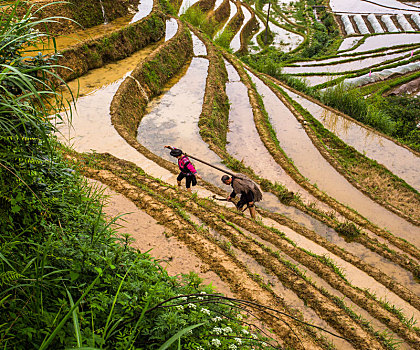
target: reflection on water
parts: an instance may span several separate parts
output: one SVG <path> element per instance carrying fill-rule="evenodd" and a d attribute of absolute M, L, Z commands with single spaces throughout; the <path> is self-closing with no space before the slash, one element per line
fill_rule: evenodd
<path fill-rule="evenodd" d="M 168 20 L 166 20 L 166 26 L 165 37 L 165 41 L 167 41 L 171 39 L 177 32 L 178 28 L 178 23 L 175 18 L 171 18 Z"/>
<path fill-rule="evenodd" d="M 194 55 L 197 56 L 206 56 L 207 54 L 207 50 L 205 45 L 196 35 L 192 33 L 193 49 Z"/>
<path fill-rule="evenodd" d="M 338 50 L 339 51 L 347 50 L 355 46 L 363 37 L 364 36 L 359 36 L 361 37 L 345 37 Z"/>
<path fill-rule="evenodd" d="M 246 166 L 250 166 L 256 174 L 264 178 L 268 179 L 273 183 L 283 184 L 290 190 L 300 194 L 302 198 L 305 202 L 317 202 L 319 208 L 330 211 L 330 208 L 317 200 L 298 185 L 274 160 L 265 147 L 260 138 L 254 123 L 252 108 L 249 101 L 247 87 L 241 82 L 238 74 L 232 65 L 225 61 L 229 77 L 229 82 L 226 87 L 226 91 L 231 105 L 229 115 L 229 131 L 227 135 L 227 139 L 228 143 L 227 148 L 228 152 L 235 158 L 242 161 Z"/>
<path fill-rule="evenodd" d="M 185 152 L 197 157 L 217 166 L 225 168 L 221 162 L 220 158 L 209 149 L 207 144 L 200 138 L 198 125 L 199 119 L 201 113 L 206 81 L 208 65 L 208 59 L 194 57 L 185 74 L 159 98 L 150 103 L 139 127 L 137 137 L 140 143 L 157 155 L 165 159 L 175 162 L 175 158 L 169 156 L 169 152 L 164 147 L 164 145 L 171 145 L 181 149 Z M 215 184 L 221 185 L 220 178 L 222 174 L 214 169 L 208 166 L 192 160 L 198 172 L 205 180 Z"/>
<path fill-rule="evenodd" d="M 399 34 L 392 34 L 376 35 L 367 37 L 364 43 L 363 43 L 358 47 L 352 50 L 347 53 L 359 52 L 372 50 L 380 48 L 389 48 L 393 46 L 402 45 L 407 45 L 420 42 L 420 33 L 401 33 Z"/>
<path fill-rule="evenodd" d="M 363 194 L 353 186 L 327 162 L 312 143 L 305 131 L 293 115 L 264 83 L 254 75 L 250 74 L 253 81 L 256 84 L 258 92 L 262 95 L 265 107 L 282 148 L 293 161 L 302 174 L 312 182 L 317 184 L 319 188 L 329 194 L 340 202 L 356 210 L 371 221 L 383 228 L 389 229 L 393 233 L 408 240 L 414 244 L 420 244 L 420 228 L 413 225 L 407 222 L 393 213 L 387 210 Z M 291 96 L 295 99 L 295 94 Z"/>
<path fill-rule="evenodd" d="M 178 16 L 180 16 L 185 13 L 188 9 L 189 8 L 194 5 L 194 4 L 198 2 L 198 0 L 183 0 L 178 12 Z"/>
<path fill-rule="evenodd" d="M 286 89 L 289 96 L 296 100 L 327 128 L 347 144 L 349 144 L 361 153 L 383 165 L 393 173 L 401 178 L 420 192 L 420 159 L 414 154 L 405 148 L 398 145 L 388 139 L 369 129 L 365 128 L 350 120 L 334 113 Z"/>
<path fill-rule="evenodd" d="M 230 9 L 230 13 L 229 17 L 226 21 L 222 28 L 214 35 L 215 38 L 219 37 L 223 32 L 230 21 L 236 14 L 237 12 L 237 8 L 235 4 L 231 1 L 229 1 Z"/>
<path fill-rule="evenodd" d="M 119 18 L 107 24 L 103 24 L 83 30 L 77 31 L 73 33 L 55 38 L 55 40 L 57 51 L 61 51 L 64 49 L 76 44 L 92 39 L 99 38 L 107 34 L 117 31 L 127 25 L 128 25 L 132 17 L 132 15 Z M 38 46 L 36 50 L 41 50 L 45 54 L 49 53 L 54 51 L 54 44 L 51 39 L 42 46 Z"/>
<path fill-rule="evenodd" d="M 291 67 L 283 67 L 283 73 L 288 74 L 313 73 L 320 73 L 324 72 L 333 73 L 340 73 L 357 70 L 372 66 L 390 60 L 407 55 L 409 51 L 398 53 L 393 54 L 380 56 L 376 57 L 365 58 L 348 62 L 341 63 L 337 63 L 332 65 L 320 66 Z"/>

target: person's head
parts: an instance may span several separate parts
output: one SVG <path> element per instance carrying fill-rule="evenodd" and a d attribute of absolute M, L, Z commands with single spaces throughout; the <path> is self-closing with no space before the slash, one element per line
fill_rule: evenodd
<path fill-rule="evenodd" d="M 174 157 L 179 158 L 181 156 L 182 156 L 183 153 L 181 149 L 173 149 L 170 151 L 170 155 Z"/>
<path fill-rule="evenodd" d="M 223 175 L 221 179 L 221 180 L 224 184 L 229 185 L 231 183 L 232 179 L 227 175 Z"/>

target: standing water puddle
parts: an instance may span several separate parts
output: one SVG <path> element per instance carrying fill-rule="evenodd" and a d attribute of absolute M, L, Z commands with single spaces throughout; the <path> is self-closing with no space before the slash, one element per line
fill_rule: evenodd
<path fill-rule="evenodd" d="M 291 98 L 297 101 L 303 107 L 307 110 L 330 131 L 347 144 L 353 147 L 359 152 L 383 165 L 393 173 L 401 178 L 420 192 L 420 158 L 407 149 L 398 145 L 392 141 L 371 130 L 365 128 L 350 120 L 332 112 L 309 100 L 284 88 L 283 88 Z"/>
<path fill-rule="evenodd" d="M 382 227 L 390 230 L 391 232 L 404 238 L 416 245 L 420 245 L 420 228 L 409 223 L 381 206 L 364 195 L 354 187 L 326 161 L 313 144 L 304 130 L 301 125 L 290 111 L 264 83 L 249 72 L 248 72 L 256 85 L 258 91 L 263 97 L 264 104 L 278 139 L 282 148 L 293 161 L 302 174 L 318 185 L 321 190 L 325 191 L 342 203 L 348 205 L 356 210 L 371 221 Z"/>

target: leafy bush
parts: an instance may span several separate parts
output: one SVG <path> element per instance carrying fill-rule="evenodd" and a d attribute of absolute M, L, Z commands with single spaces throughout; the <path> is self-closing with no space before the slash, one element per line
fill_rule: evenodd
<path fill-rule="evenodd" d="M 417 126 L 420 122 L 420 100 L 418 97 L 404 96 L 388 96 L 382 100 L 381 108 L 396 122 L 395 127 L 392 135 L 395 137 L 400 139 L 415 149 L 420 150 L 420 131 Z"/>
<path fill-rule="evenodd" d="M 232 32 L 229 28 L 225 28 L 223 32 L 218 34 L 214 39 L 214 42 L 218 45 L 228 50 L 230 50 L 230 43 L 234 35 L 233 30 Z"/>
<path fill-rule="evenodd" d="M 271 47 L 263 52 L 265 54 L 258 54 L 248 55 L 241 57 L 242 61 L 249 65 L 253 68 L 259 71 L 276 77 L 281 74 L 281 63 L 289 58 L 288 54 L 279 51 Z"/>

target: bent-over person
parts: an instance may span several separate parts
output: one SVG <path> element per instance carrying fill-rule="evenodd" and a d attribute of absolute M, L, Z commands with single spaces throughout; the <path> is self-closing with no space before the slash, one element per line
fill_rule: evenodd
<path fill-rule="evenodd" d="M 236 174 L 233 176 L 223 175 L 221 179 L 222 182 L 227 185 L 231 185 L 233 189 L 232 193 L 227 197 L 227 201 L 231 201 L 237 194 L 241 195 L 240 199 L 236 206 L 238 210 L 242 210 L 243 206 L 246 204 L 250 211 L 251 216 L 254 220 L 256 217 L 256 212 L 255 208 L 254 203 L 262 200 L 262 193 L 258 185 L 243 174 Z"/>

